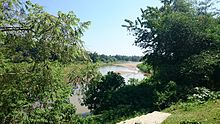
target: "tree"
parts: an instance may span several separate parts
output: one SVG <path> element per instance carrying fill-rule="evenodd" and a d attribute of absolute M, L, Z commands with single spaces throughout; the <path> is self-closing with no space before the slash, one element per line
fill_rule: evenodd
<path fill-rule="evenodd" d="M 1 18 L 0 27 L 0 71 L 0 95 L 0 123 L 54 123 L 69 122 L 74 115 L 75 110 L 73 105 L 69 103 L 69 97 L 71 93 L 71 88 L 69 84 L 63 81 L 63 63 L 69 63 L 74 61 L 78 58 L 85 58 L 83 45 L 81 39 L 83 32 L 88 26 L 90 22 L 81 22 L 72 12 L 65 14 L 59 11 L 57 16 L 52 15 L 44 11 L 42 7 L 36 4 L 33 4 L 29 1 L 22 3 L 18 0 L 9 1 L 5 0 L 0 3 L 0 20 Z"/>
<path fill-rule="evenodd" d="M 136 62 L 140 61 L 141 56 L 133 56 L 117 55 L 103 55 L 105 54 L 99 55 L 95 52 L 93 53 L 89 53 L 89 56 L 93 63 L 100 62 L 106 62 L 104 63 L 119 61 L 132 61 Z"/>
<path fill-rule="evenodd" d="M 79 55 L 81 56 L 84 51 L 82 45 L 82 41 L 80 40 L 82 33 L 88 26 L 90 22 L 81 23 L 79 18 L 76 17 L 73 12 L 65 14 L 59 11 L 57 17 L 50 14 L 44 11 L 42 7 L 36 4 L 32 4 L 31 2 L 27 1 L 25 5 L 20 5 L 25 7 L 28 9 L 20 8 L 24 11 L 22 15 L 18 15 L 10 17 L 7 17 L 7 14 L 6 14 L 1 17 L 6 19 L 5 23 L 0 27 L 3 29 L 7 29 L 10 27 L 14 27 L 9 30 L 2 30 L 5 34 L 2 39 L 4 39 L 1 48 L 6 49 L 2 52 L 6 51 L 5 55 L 13 60 L 12 61 L 18 62 L 25 61 L 30 61 L 41 62 L 46 60 L 50 60 L 55 61 L 55 60 L 68 62 L 73 61 Z M 9 10 L 4 10 L 8 13 L 7 11 L 13 15 L 12 12 L 18 10 L 14 10 L 14 7 Z M 17 28 L 22 29 L 17 31 Z M 14 43 L 15 38 L 17 42 Z"/>
<path fill-rule="evenodd" d="M 84 96 L 83 101 L 86 106 L 96 114 L 102 112 L 100 111 L 106 110 L 111 107 L 112 107 L 111 102 L 112 97 L 111 99 L 113 93 L 119 89 L 121 87 L 125 85 L 125 82 L 123 77 L 118 74 L 117 74 L 113 72 L 108 72 L 108 74 L 102 77 L 100 78 L 102 79 L 95 79 L 89 84 L 86 86 L 88 87 L 86 91 L 85 92 Z"/>
<path fill-rule="evenodd" d="M 219 15 L 212 16 L 209 11 L 205 14 L 200 14 L 197 8 L 195 8 L 193 4 L 185 0 L 174 0 L 172 1 L 161 1 L 165 4 L 161 8 L 153 7 L 149 7 L 145 10 L 142 10 L 142 16 L 133 22 L 129 20 L 124 20 L 129 24 L 124 26 L 136 36 L 135 44 L 144 49 L 146 49 L 146 54 L 144 58 L 146 62 L 152 65 L 154 72 L 154 77 L 163 82 L 174 81 L 180 85 L 191 86 L 197 86 L 198 82 L 195 80 L 200 79 L 205 75 L 197 75 L 194 80 L 190 80 L 183 78 L 186 77 L 190 78 L 194 75 L 185 75 L 186 73 L 182 71 L 184 67 L 190 67 L 195 66 L 190 62 L 190 58 L 197 58 L 195 56 L 202 56 L 204 52 L 213 51 L 218 56 L 220 45 L 219 47 L 220 40 L 218 32 L 219 22 Z M 201 82 L 199 86 L 206 86 L 207 83 L 214 84 L 209 80 Z M 219 62 L 219 58 L 215 58 L 214 63 Z M 203 56 L 204 58 L 203 60 L 199 57 L 201 61 L 205 61 L 207 56 Z M 216 72 L 217 68 L 213 68 L 212 72 Z M 214 73 L 213 73 L 207 77 L 210 78 L 212 77 Z M 201 66 L 201 62 L 197 67 Z"/>
<path fill-rule="evenodd" d="M 99 55 L 95 52 L 93 53 L 89 53 L 89 55 L 93 63 L 95 63 L 99 61 L 100 60 Z"/>

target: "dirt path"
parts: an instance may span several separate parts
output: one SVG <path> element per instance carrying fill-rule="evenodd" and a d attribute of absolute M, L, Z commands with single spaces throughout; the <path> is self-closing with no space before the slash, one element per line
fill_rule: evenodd
<path fill-rule="evenodd" d="M 167 117 L 171 115 L 172 114 L 160 112 L 155 111 L 146 115 L 139 116 L 125 121 L 123 121 L 119 123 L 116 124 L 160 124 L 165 120 L 166 120 Z"/>

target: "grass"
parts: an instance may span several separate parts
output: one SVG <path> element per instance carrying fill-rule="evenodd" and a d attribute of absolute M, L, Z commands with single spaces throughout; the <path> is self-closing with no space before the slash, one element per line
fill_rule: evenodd
<path fill-rule="evenodd" d="M 168 119 L 164 121 L 163 124 L 220 124 L 220 100 L 213 100 L 203 103 L 197 103 L 199 102 L 193 103 L 179 103 L 168 108 L 162 111 L 167 112 L 173 114 L 167 118 Z"/>

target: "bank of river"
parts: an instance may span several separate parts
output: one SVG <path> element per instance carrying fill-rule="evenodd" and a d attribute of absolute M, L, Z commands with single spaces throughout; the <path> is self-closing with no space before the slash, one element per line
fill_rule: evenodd
<path fill-rule="evenodd" d="M 131 78 L 133 78 L 140 79 L 140 80 L 144 78 L 144 74 L 142 72 L 141 73 L 137 67 L 136 67 L 139 62 L 127 62 L 125 63 L 118 63 L 110 65 L 100 67 L 99 70 L 100 71 L 102 75 L 106 75 L 109 71 L 113 71 L 114 72 L 119 73 L 124 77 L 126 82 Z M 76 95 L 71 96 L 70 101 L 71 103 L 75 105 L 76 109 L 76 113 L 79 114 L 84 114 L 89 113 L 89 109 L 85 106 L 82 106 L 80 102 L 81 98 L 81 97 L 82 96 L 74 94 Z"/>
<path fill-rule="evenodd" d="M 137 66 L 137 64 L 141 63 L 139 62 L 125 62 L 127 63 L 122 63 L 114 64 L 106 66 L 99 68 L 99 72 L 100 71 L 102 75 L 106 75 L 109 71 L 113 71 L 114 72 L 119 73 L 124 77 L 126 82 L 131 78 L 133 78 L 140 79 L 140 80 L 144 78 L 144 74 L 141 72 L 139 70 L 136 66 Z"/>

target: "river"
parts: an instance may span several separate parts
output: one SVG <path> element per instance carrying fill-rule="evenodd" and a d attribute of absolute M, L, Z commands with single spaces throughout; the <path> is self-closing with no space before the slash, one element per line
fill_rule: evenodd
<path fill-rule="evenodd" d="M 127 62 L 125 63 L 121 63 L 105 66 L 99 68 L 99 70 L 102 75 L 106 75 L 109 71 L 114 71 L 112 72 L 120 73 L 122 77 L 124 77 L 126 83 L 130 78 L 135 78 L 140 80 L 144 78 L 144 74 L 139 71 L 137 67 L 136 67 L 139 62 Z M 86 106 L 82 106 L 80 103 L 81 96 L 77 95 L 73 95 L 70 99 L 70 102 L 75 105 L 76 109 L 76 114 L 84 114 L 89 113 L 89 111 L 87 107 Z"/>
<path fill-rule="evenodd" d="M 141 72 L 139 70 L 136 66 L 137 66 L 137 64 L 141 63 L 139 62 L 125 62 L 127 63 L 122 63 L 110 65 L 111 66 L 106 66 L 99 68 L 99 72 L 100 71 L 102 75 L 106 75 L 109 71 L 114 71 L 112 72 L 120 73 L 122 77 L 124 77 L 126 83 L 130 78 L 133 78 L 140 79 L 140 80 L 144 78 L 144 74 Z"/>

